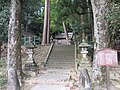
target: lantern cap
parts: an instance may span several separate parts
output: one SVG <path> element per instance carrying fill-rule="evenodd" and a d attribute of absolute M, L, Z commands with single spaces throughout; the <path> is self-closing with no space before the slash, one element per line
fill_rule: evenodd
<path fill-rule="evenodd" d="M 36 47 L 33 43 L 29 42 L 25 44 L 25 47 L 29 49 L 32 49 Z"/>
<path fill-rule="evenodd" d="M 90 45 L 84 41 L 86 40 L 84 39 L 82 39 L 82 43 L 79 43 L 81 44 L 77 47 L 80 47 L 83 48 L 81 47 L 86 48 L 90 46 Z"/>

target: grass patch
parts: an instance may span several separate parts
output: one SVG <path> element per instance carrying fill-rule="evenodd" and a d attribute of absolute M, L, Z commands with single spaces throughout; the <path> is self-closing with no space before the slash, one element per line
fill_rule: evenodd
<path fill-rule="evenodd" d="M 6 63 L 4 59 L 0 59 L 0 68 L 6 66 Z"/>
<path fill-rule="evenodd" d="M 5 85 L 7 81 L 6 76 L 6 61 L 4 59 L 0 59 L 0 87 Z"/>
<path fill-rule="evenodd" d="M 5 76 L 0 76 L 0 86 L 4 86 L 5 85 L 7 81 Z"/>

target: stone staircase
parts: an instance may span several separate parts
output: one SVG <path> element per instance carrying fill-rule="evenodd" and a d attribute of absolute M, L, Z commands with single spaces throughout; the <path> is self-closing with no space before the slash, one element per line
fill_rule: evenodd
<path fill-rule="evenodd" d="M 112 86 L 116 89 L 111 89 L 114 90 L 120 90 L 120 65 L 112 67 L 110 67 L 110 78 L 111 86 Z"/>
<path fill-rule="evenodd" d="M 55 69 L 53 68 L 62 69 L 67 69 L 74 68 L 75 64 L 75 60 L 74 55 L 75 57 L 74 52 L 74 45 L 54 45 L 53 49 L 48 60 L 46 67 L 50 69 L 50 68 Z"/>
<path fill-rule="evenodd" d="M 25 89 L 28 90 L 70 90 L 70 89 L 69 85 L 67 88 L 66 85 L 68 85 L 70 83 L 69 79 L 70 81 L 71 68 L 72 70 L 75 66 L 74 51 L 74 45 L 54 45 L 51 53 L 48 59 L 48 61 L 45 68 L 46 68 L 45 70 L 41 71 L 41 72 L 35 79 L 36 82 L 35 83 L 37 84 L 33 85 L 33 87 L 29 89 Z"/>
<path fill-rule="evenodd" d="M 46 84 L 65 84 L 69 81 L 70 77 L 70 72 L 75 66 L 75 64 L 74 55 L 75 57 L 74 52 L 74 45 L 54 45 L 50 55 L 48 59 L 48 61 L 45 68 L 46 68 L 46 71 L 41 74 L 38 79 L 39 80 L 43 83 Z"/>

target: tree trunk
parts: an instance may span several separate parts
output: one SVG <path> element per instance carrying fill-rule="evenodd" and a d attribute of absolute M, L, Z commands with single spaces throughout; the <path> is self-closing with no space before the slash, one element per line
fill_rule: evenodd
<path fill-rule="evenodd" d="M 47 26 L 48 24 L 47 29 L 47 44 L 49 44 L 49 39 L 50 35 L 49 37 L 50 29 L 50 0 L 48 0 L 48 2 L 47 6 L 48 4 L 47 9 L 47 14 L 48 12 L 47 17 L 48 19 Z"/>
<path fill-rule="evenodd" d="M 21 44 L 19 44 L 18 49 L 18 58 L 17 63 L 18 63 L 17 67 L 19 68 L 17 68 L 18 74 L 17 74 L 19 77 L 19 81 L 21 85 L 22 83 L 23 75 L 22 66 L 21 53 Z"/>
<path fill-rule="evenodd" d="M 49 11 L 50 5 L 50 1 L 49 0 L 45 0 L 45 5 L 44 18 L 44 23 L 43 32 L 42 41 L 41 45 L 45 45 L 49 44 L 49 34 L 50 24 L 49 21 L 50 23 L 49 16 L 50 11 L 49 13 L 50 9 Z"/>
<path fill-rule="evenodd" d="M 62 20 L 64 32 L 66 37 L 66 42 L 68 45 L 68 35 L 67 31 L 64 20 Z"/>
<path fill-rule="evenodd" d="M 103 75 L 102 77 L 103 72 L 101 70 L 103 69 L 97 65 L 97 58 L 96 54 L 98 50 L 102 49 L 107 47 L 107 42 L 106 44 L 107 40 L 107 18 L 106 20 L 105 16 L 107 12 L 107 6 L 106 4 L 107 0 L 91 0 L 92 7 L 94 20 L 94 39 L 95 37 L 94 52 L 93 67 L 93 78 L 95 89 L 95 90 L 99 90 L 100 82 L 100 80 L 104 79 Z"/>
<path fill-rule="evenodd" d="M 46 27 L 47 23 L 47 0 L 45 0 L 45 5 L 44 18 L 44 23 L 43 32 L 42 41 L 42 45 L 45 45 L 47 42 L 47 36 L 46 38 L 47 34 L 47 30 L 46 32 L 47 26 Z"/>
<path fill-rule="evenodd" d="M 17 67 L 19 68 L 17 68 L 18 70 L 19 75 L 18 73 L 19 77 L 20 75 L 19 80 L 20 84 L 22 84 L 23 74 L 22 65 L 21 52 L 21 41 L 20 43 L 21 39 L 21 20 L 19 21 L 20 23 L 19 27 L 19 31 L 18 35 L 19 33 L 18 38 L 18 42 L 19 40 L 18 47 L 18 61 L 16 62 L 19 62 Z M 20 5 L 20 13 L 19 18 L 21 18 L 22 8 L 22 6 L 23 2 L 21 0 Z M 28 28 L 28 27 L 27 26 L 27 28 Z"/>
<path fill-rule="evenodd" d="M 17 68 L 18 74 L 17 74 L 19 77 L 20 84 L 22 84 L 23 75 L 22 66 L 21 53 L 21 41 L 20 43 L 21 37 L 21 28 L 20 28 L 19 32 L 18 35 L 19 33 L 18 38 L 18 42 L 19 40 L 18 47 L 18 51 L 17 56 L 18 54 L 17 64 Z M 21 25 L 19 26 L 21 27 Z"/>
<path fill-rule="evenodd" d="M 19 57 L 18 53 L 19 49 L 18 49 L 20 42 L 19 36 L 20 28 L 20 17 L 21 7 L 21 3 L 20 1 L 22 0 L 11 0 L 10 15 L 9 27 L 8 32 L 8 48 L 7 61 L 8 59 L 7 64 L 7 75 L 8 85 L 7 90 L 20 90 L 20 87 L 17 75 L 17 61 Z"/>
<path fill-rule="evenodd" d="M 1 49 L 2 45 L 2 42 L 0 40 L 0 60 L 1 58 L 2 49 L 1 51 L 2 47 Z"/>

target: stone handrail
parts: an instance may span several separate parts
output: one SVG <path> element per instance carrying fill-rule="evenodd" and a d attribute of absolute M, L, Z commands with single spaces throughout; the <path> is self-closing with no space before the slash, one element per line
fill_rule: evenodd
<path fill-rule="evenodd" d="M 54 42 L 52 42 L 50 46 L 50 48 L 45 58 L 44 63 L 44 67 L 45 67 L 48 61 L 48 59 L 52 50 L 53 46 L 54 46 Z"/>
<path fill-rule="evenodd" d="M 77 44 L 75 42 L 75 70 L 77 70 Z"/>

